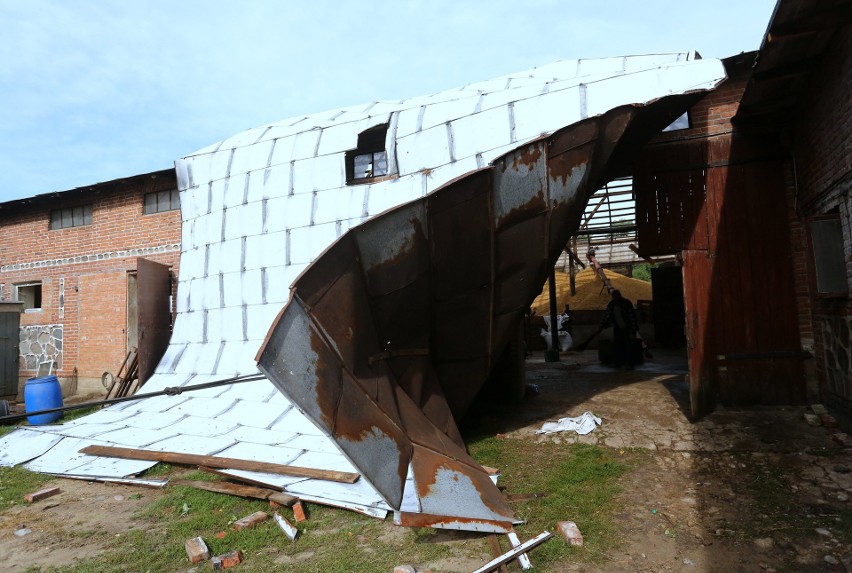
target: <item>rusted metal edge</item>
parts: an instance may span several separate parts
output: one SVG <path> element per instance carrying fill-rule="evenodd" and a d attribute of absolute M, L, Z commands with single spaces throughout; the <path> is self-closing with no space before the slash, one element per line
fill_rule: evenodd
<path fill-rule="evenodd" d="M 421 513 L 404 512 L 394 511 L 394 523 L 399 526 L 410 527 L 428 527 L 432 528 L 474 531 L 490 533 L 507 533 L 513 530 L 513 522 L 482 519 L 465 518 Z"/>

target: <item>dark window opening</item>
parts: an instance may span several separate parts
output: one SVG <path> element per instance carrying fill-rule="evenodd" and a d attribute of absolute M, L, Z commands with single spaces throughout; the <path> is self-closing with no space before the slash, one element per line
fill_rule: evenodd
<path fill-rule="evenodd" d="M 819 295 L 830 296 L 848 296 L 848 288 L 843 235 L 839 213 L 833 213 L 811 218 L 808 222 L 811 247 L 813 259 L 816 290 Z"/>
<path fill-rule="evenodd" d="M 389 171 L 388 155 L 385 147 L 388 125 L 384 124 L 369 129 L 359 134 L 357 148 L 346 152 L 346 165 L 347 183 L 365 182 L 370 180 L 388 175 Z"/>
<path fill-rule="evenodd" d="M 42 284 L 40 283 L 32 283 L 15 285 L 15 289 L 16 301 L 24 303 L 22 308 L 26 311 L 39 311 L 42 307 Z"/>
<path fill-rule="evenodd" d="M 176 188 L 174 190 L 146 193 L 144 197 L 144 213 L 145 215 L 171 211 L 180 209 L 179 192 Z"/>
<path fill-rule="evenodd" d="M 56 209 L 51 212 L 50 227 L 53 230 L 74 227 L 92 225 L 92 205 L 85 205 L 83 206 Z"/>

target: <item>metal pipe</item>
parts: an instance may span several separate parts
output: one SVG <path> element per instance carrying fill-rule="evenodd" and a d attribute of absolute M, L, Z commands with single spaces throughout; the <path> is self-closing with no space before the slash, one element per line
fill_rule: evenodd
<path fill-rule="evenodd" d="M 168 387 L 160 391 L 92 402 L 88 402 L 62 407 L 29 412 L 23 414 L 9 415 L 0 417 L 0 424 L 33 416 L 103 405 L 108 405 L 127 401 L 136 400 L 165 395 L 175 396 L 187 391 L 200 390 L 223 385 L 247 382 L 265 379 L 264 374 L 241 376 L 210 382 L 182 387 Z"/>

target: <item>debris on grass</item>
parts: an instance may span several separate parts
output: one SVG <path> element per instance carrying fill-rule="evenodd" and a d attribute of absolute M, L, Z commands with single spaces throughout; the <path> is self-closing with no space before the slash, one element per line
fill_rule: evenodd
<path fill-rule="evenodd" d="M 273 517 L 279 527 L 291 541 L 295 541 L 298 534 L 298 529 L 290 523 L 287 519 L 282 516 L 277 512 L 273 513 Z"/>
<path fill-rule="evenodd" d="M 517 559 L 522 569 L 527 570 L 533 567 L 532 563 L 529 557 L 525 553 L 521 553 L 523 554 L 518 555 Z M 510 531 L 507 536 L 512 546 L 515 548 L 521 545 L 520 541 L 517 535 L 514 531 Z"/>
<path fill-rule="evenodd" d="M 301 501 L 296 501 L 292 506 L 294 513 L 294 517 L 297 522 L 302 522 L 307 520 L 307 515 L 306 510 L 304 506 Z"/>
<path fill-rule="evenodd" d="M 59 487 L 53 487 L 51 488 L 46 488 L 33 493 L 26 494 L 24 497 L 25 501 L 29 504 L 51 497 L 60 493 L 61 491 Z"/>
<path fill-rule="evenodd" d="M 258 511 L 240 519 L 234 522 L 233 525 L 235 529 L 240 530 L 251 528 L 266 520 L 269 516 L 266 512 Z"/>
<path fill-rule="evenodd" d="M 533 538 L 508 551 L 502 555 L 492 560 L 473 572 L 474 573 L 486 573 L 496 569 L 501 565 L 515 559 L 520 555 L 525 553 L 552 537 L 552 533 L 546 531 Z"/>
<path fill-rule="evenodd" d="M 236 550 L 212 558 L 211 561 L 212 569 L 215 571 L 219 571 L 233 567 L 234 567 L 242 562 L 243 558 L 242 552 L 240 550 Z"/>
<path fill-rule="evenodd" d="M 571 521 L 561 521 L 557 524 L 562 535 L 568 544 L 575 546 L 583 546 L 583 537 L 575 522 Z"/>
<path fill-rule="evenodd" d="M 185 543 L 185 550 L 189 559 L 192 564 L 196 564 L 202 561 L 210 559 L 210 552 L 208 547 L 203 538 L 199 536 L 188 540 Z"/>

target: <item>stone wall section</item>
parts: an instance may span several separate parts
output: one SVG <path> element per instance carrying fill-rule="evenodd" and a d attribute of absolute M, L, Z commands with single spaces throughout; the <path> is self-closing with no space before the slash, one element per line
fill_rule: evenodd
<path fill-rule="evenodd" d="M 63 324 L 53 324 L 51 325 L 32 325 L 20 327 L 19 351 L 20 355 L 20 370 L 29 372 L 33 377 L 38 371 L 40 365 L 44 364 L 44 369 L 49 368 L 48 362 L 53 362 L 52 373 L 62 369 L 63 346 Z"/>

